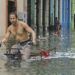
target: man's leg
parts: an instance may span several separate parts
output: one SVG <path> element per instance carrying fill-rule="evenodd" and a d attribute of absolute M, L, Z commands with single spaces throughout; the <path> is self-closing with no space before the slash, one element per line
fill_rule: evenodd
<path fill-rule="evenodd" d="M 25 47 L 21 50 L 21 52 L 23 55 L 22 54 L 22 59 L 26 61 L 29 57 L 30 55 L 31 50 L 31 46 L 30 45 Z"/>

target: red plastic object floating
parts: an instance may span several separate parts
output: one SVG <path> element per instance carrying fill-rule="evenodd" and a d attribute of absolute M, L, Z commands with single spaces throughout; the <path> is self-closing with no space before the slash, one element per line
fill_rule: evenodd
<path fill-rule="evenodd" d="M 42 51 L 40 52 L 42 56 L 48 57 L 49 56 L 49 52 L 47 51 Z"/>

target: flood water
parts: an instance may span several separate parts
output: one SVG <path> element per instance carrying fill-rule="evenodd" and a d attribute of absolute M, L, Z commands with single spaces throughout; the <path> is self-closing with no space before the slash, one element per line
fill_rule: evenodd
<path fill-rule="evenodd" d="M 45 61 L 45 59 L 32 61 L 31 60 L 24 62 L 26 61 L 14 60 L 7 60 L 6 56 L 1 52 L 5 51 L 3 47 L 0 48 L 0 75 L 75 75 L 75 59 L 73 58 L 61 57 L 55 58 L 57 56 L 55 56 L 58 51 L 59 53 L 62 52 L 68 52 L 66 53 L 70 52 L 74 52 L 74 44 L 73 44 L 71 49 L 71 45 L 70 42 L 71 44 L 70 37 L 68 36 L 64 36 L 58 37 L 51 35 L 49 35 L 51 36 L 47 38 L 43 38 L 38 41 L 38 45 L 37 46 L 33 46 L 32 48 L 32 52 L 36 53 L 38 49 L 44 48 L 42 49 L 46 50 L 51 49 L 56 47 L 57 48 L 51 51 L 51 54 L 52 58 L 54 55 L 55 57 L 50 59 L 46 59 Z M 73 38 L 72 36 L 71 40 Z"/>

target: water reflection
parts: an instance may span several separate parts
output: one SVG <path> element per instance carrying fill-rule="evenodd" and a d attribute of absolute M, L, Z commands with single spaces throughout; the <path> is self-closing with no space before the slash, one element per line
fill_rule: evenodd
<path fill-rule="evenodd" d="M 29 63 L 24 61 L 16 60 L 9 60 L 4 64 L 7 74 L 14 75 L 28 75 L 29 72 L 28 71 L 30 67 L 29 68 Z"/>
<path fill-rule="evenodd" d="M 5 62 L 5 67 L 9 69 L 8 70 L 12 69 L 13 68 L 20 68 L 21 66 L 21 61 L 19 60 L 7 60 L 6 64 Z"/>

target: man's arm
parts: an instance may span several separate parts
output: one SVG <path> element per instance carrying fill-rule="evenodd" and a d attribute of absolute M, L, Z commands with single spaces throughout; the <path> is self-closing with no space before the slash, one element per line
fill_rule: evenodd
<path fill-rule="evenodd" d="M 7 41 L 10 35 L 10 28 L 8 28 L 6 33 L 2 41 L 2 43 L 8 42 Z"/>
<path fill-rule="evenodd" d="M 31 33 L 32 39 L 33 44 L 36 44 L 36 34 L 31 27 L 28 26 L 28 24 L 24 23 L 23 26 L 27 32 Z"/>

